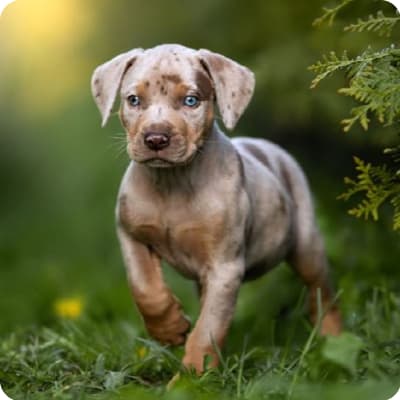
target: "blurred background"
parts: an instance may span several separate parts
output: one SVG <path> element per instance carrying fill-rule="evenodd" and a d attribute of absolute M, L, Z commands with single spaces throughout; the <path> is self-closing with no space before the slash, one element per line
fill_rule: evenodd
<path fill-rule="evenodd" d="M 352 101 L 336 93 L 345 80 L 338 75 L 315 90 L 308 89 L 313 76 L 306 68 L 331 50 L 358 53 L 369 44 L 377 48 L 387 44 L 388 39 L 369 34 L 343 33 L 344 22 L 381 9 L 389 14 L 395 12 L 390 5 L 381 1 L 358 2 L 343 14 L 335 27 L 313 28 L 312 21 L 320 15 L 324 1 L 312 0 L 306 2 L 253 0 L 249 1 L 207 0 L 200 2 L 176 0 L 162 1 L 118 0 L 16 0 L 0 15 L 0 333 L 5 334 L 21 327 L 50 324 L 64 314 L 58 307 L 63 301 L 75 308 L 71 316 L 83 314 L 109 321 L 120 319 L 128 321 L 141 333 L 143 329 L 131 301 L 114 228 L 114 204 L 121 176 L 129 161 L 121 144 L 123 133 L 116 114 L 104 130 L 100 128 L 100 116 L 90 94 L 90 77 L 95 67 L 118 54 L 135 47 L 149 47 L 162 43 L 178 43 L 195 48 L 207 48 L 232 58 L 254 70 L 257 80 L 255 96 L 234 134 L 262 137 L 275 141 L 290 151 L 304 167 L 313 191 L 320 225 L 325 237 L 336 284 L 342 291 L 341 297 L 346 323 L 350 326 L 359 302 L 370 295 L 372 286 L 385 285 L 396 291 L 400 277 L 398 235 L 391 230 L 391 220 L 384 215 L 377 223 L 361 221 L 347 215 L 349 205 L 336 199 L 345 190 L 342 177 L 354 174 L 352 156 L 357 155 L 368 161 L 381 159 L 381 148 L 394 138 L 394 133 L 381 134 L 377 128 L 367 132 L 355 129 L 346 135 L 341 131 L 340 120 L 348 116 Z M 302 288 L 288 267 L 283 266 L 260 280 L 243 287 L 234 324 L 253 320 L 253 329 L 248 334 L 253 343 L 267 341 L 265 323 L 286 320 L 301 296 Z M 188 313 L 195 317 L 198 303 L 192 283 L 182 279 L 166 266 L 168 280 L 183 302 Z M 254 322 L 255 304 L 264 304 L 265 320 Z"/>

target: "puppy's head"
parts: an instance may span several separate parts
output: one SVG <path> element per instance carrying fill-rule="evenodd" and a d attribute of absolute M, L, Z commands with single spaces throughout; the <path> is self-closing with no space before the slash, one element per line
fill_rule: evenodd
<path fill-rule="evenodd" d="M 254 89 L 254 77 L 252 71 L 221 55 L 205 50 L 196 51 L 179 45 L 162 45 L 147 50 L 136 49 L 120 55 L 97 68 L 92 76 L 92 93 L 102 115 L 104 127 L 112 111 L 115 100 L 119 91 L 121 96 L 120 118 L 127 132 L 128 146 L 128 154 L 133 160 L 155 167 L 167 167 L 189 162 L 200 148 L 211 129 L 214 117 L 214 101 L 216 101 L 224 123 L 228 129 L 233 129 L 250 100 Z"/>

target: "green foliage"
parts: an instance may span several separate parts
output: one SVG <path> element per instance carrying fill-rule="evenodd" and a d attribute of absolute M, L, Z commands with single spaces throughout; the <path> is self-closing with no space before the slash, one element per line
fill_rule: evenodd
<path fill-rule="evenodd" d="M 382 49 L 376 50 L 370 47 L 353 57 L 349 57 L 346 50 L 340 58 L 333 50 L 328 56 L 323 56 L 322 60 L 309 67 L 316 75 L 310 87 L 315 88 L 321 81 L 339 71 L 344 71 L 348 85 L 342 88 L 338 92 L 355 100 L 359 105 L 351 108 L 351 116 L 342 120 L 343 129 L 346 133 L 358 122 L 364 130 L 369 130 L 372 118 L 385 127 L 395 125 L 400 119 L 400 49 L 392 44 Z M 394 167 L 389 167 L 385 164 L 373 166 L 355 157 L 356 169 L 359 173 L 356 179 L 345 178 L 345 183 L 350 187 L 340 198 L 347 200 L 356 194 L 363 193 L 364 197 L 349 213 L 357 217 L 372 218 L 378 221 L 379 209 L 385 203 L 390 203 L 393 207 L 393 229 L 400 230 L 400 203 L 399 146 L 384 151 L 392 154 Z M 367 31 L 375 32 L 382 36 L 390 36 L 396 24 L 400 21 L 400 17 L 387 17 L 379 10 L 375 16 L 371 15 L 366 19 L 359 18 L 357 22 L 346 26 L 343 30 L 361 33 Z M 339 5 L 331 9 L 324 9 L 324 15 L 317 20 L 317 26 L 326 21 L 331 24 L 339 11 L 349 4 L 351 0 L 343 0 Z"/>
<path fill-rule="evenodd" d="M 378 33 L 378 35 L 383 36 L 390 36 L 396 24 L 400 21 L 400 17 L 386 17 L 382 11 L 378 11 L 376 15 L 369 15 L 367 19 L 363 19 L 359 18 L 357 22 L 349 25 L 344 28 L 345 31 L 354 32 L 359 32 L 370 31 Z"/>
<path fill-rule="evenodd" d="M 324 7 L 323 10 L 324 12 L 322 16 L 316 19 L 315 20 L 313 24 L 315 26 L 320 26 L 325 23 L 328 23 L 328 25 L 332 25 L 334 20 L 339 12 L 349 4 L 355 0 L 342 0 L 342 2 L 336 6 L 332 8 Z"/>
<path fill-rule="evenodd" d="M 343 334 L 337 337 L 332 337 L 334 336 L 327 337 L 322 347 L 321 353 L 324 359 L 343 368 L 348 370 L 351 374 L 356 374 L 357 362 L 360 353 L 364 346 L 364 341 L 354 334 L 345 331 Z"/>
<path fill-rule="evenodd" d="M 391 125 L 400 114 L 400 70 L 398 67 L 400 64 L 400 49 L 393 46 L 375 52 L 370 47 L 360 55 L 350 59 L 345 51 L 341 57 L 338 57 L 335 52 L 331 52 L 328 56 L 324 56 L 322 60 L 311 66 L 310 69 L 318 75 L 313 79 L 311 87 L 315 88 L 321 81 L 339 70 L 344 70 L 349 81 L 349 86 L 339 90 L 340 93 L 351 97 L 363 105 L 351 109 L 352 117 L 343 120 L 344 131 L 347 132 L 351 129 L 354 123 L 358 121 L 365 131 L 368 129 L 370 121 L 370 115 L 373 114 L 381 124 Z"/>
<path fill-rule="evenodd" d="M 394 214 L 393 229 L 400 229 L 400 181 L 398 178 L 398 173 L 395 173 L 385 165 L 374 166 L 354 156 L 356 169 L 359 173 L 355 180 L 346 177 L 345 182 L 349 187 L 346 192 L 338 197 L 347 200 L 356 194 L 363 193 L 364 196 L 360 203 L 353 208 L 349 210 L 349 214 L 367 219 L 371 217 L 376 221 L 379 216 L 379 209 L 384 203 L 389 202 L 393 207 Z M 387 149 L 396 154 L 398 154 L 399 147 L 396 149 Z"/>

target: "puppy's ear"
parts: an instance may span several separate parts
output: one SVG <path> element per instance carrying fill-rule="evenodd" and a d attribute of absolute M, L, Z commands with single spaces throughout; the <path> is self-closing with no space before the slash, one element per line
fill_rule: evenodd
<path fill-rule="evenodd" d="M 201 49 L 198 54 L 203 65 L 209 73 L 214 83 L 218 107 L 225 125 L 229 129 L 233 129 L 250 101 L 254 90 L 255 82 L 254 74 L 249 69 L 222 55 Z"/>
<path fill-rule="evenodd" d="M 124 75 L 130 66 L 134 63 L 136 59 L 143 51 L 143 49 L 134 49 L 130 51 L 119 55 L 107 62 L 97 67 L 92 75 L 91 84 L 92 94 L 102 116 L 102 127 L 106 124 L 113 109 L 113 106 Z"/>

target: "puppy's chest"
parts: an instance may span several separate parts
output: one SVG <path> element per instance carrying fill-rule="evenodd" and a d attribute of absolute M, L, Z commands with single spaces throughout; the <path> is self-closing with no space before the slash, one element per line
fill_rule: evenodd
<path fill-rule="evenodd" d="M 161 257 L 187 277 L 194 279 L 200 275 L 202 270 L 210 264 L 224 230 L 224 222 L 221 214 L 211 214 L 186 206 L 178 206 L 171 209 L 160 210 L 155 208 L 134 211 L 130 218 L 131 231 L 136 240 L 151 246 Z"/>

